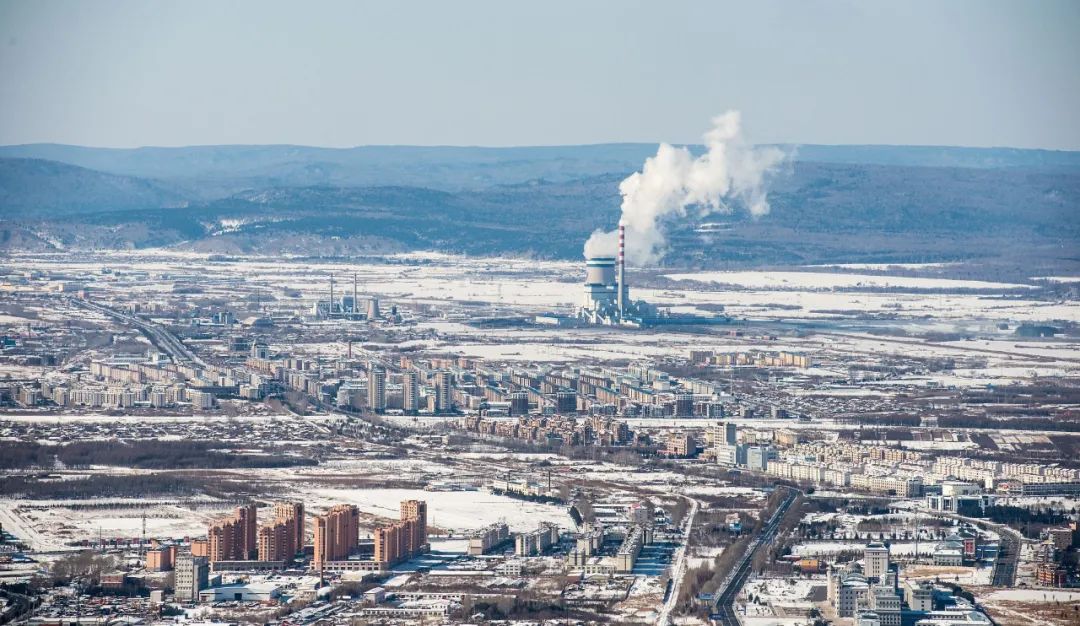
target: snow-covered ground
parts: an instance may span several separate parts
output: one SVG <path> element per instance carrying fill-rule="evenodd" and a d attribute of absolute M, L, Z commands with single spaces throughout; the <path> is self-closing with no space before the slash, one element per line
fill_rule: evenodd
<path fill-rule="evenodd" d="M 808 624 L 812 621 L 806 617 L 807 612 L 815 605 L 811 599 L 815 587 L 823 586 L 826 582 L 820 578 L 813 579 L 786 577 L 784 578 L 755 578 L 747 582 L 740 594 L 736 610 L 740 613 L 740 621 L 746 626 L 791 626 Z"/>
<path fill-rule="evenodd" d="M 993 568 L 987 566 L 977 567 L 920 565 L 907 566 L 903 572 L 903 578 L 917 580 L 934 580 L 939 579 L 944 582 L 953 582 L 963 586 L 971 585 L 978 586 L 988 586 L 992 584 L 993 578 Z"/>
<path fill-rule="evenodd" d="M 205 534 L 206 522 L 225 514 L 231 509 L 230 505 L 215 503 L 212 499 L 190 498 L 183 502 L 117 498 L 106 501 L 94 501 L 94 508 L 75 507 L 73 502 L 0 500 L 0 521 L 5 529 L 28 543 L 36 550 L 52 551 L 66 549 L 66 543 L 85 540 L 141 537 L 144 513 L 147 538 L 178 538 Z"/>
<path fill-rule="evenodd" d="M 743 596 L 753 595 L 764 601 L 786 606 L 804 606 L 809 609 L 812 605 L 810 598 L 814 588 L 824 584 L 824 580 L 788 577 L 783 578 L 756 578 L 747 582 L 743 591 Z"/>
<path fill-rule="evenodd" d="M 810 268 L 833 268 L 847 270 L 858 270 L 881 271 L 896 268 L 908 270 L 929 269 L 934 269 L 960 265 L 962 264 L 958 262 L 927 262 L 925 263 L 846 263 L 832 264 L 810 265 L 804 266 Z"/>
<path fill-rule="evenodd" d="M 1066 591 L 1055 589 L 1043 589 L 1034 588 L 1030 589 L 1007 589 L 995 591 L 980 597 L 980 600 L 1029 602 L 1073 602 L 1080 601 L 1080 591 Z"/>
<path fill-rule="evenodd" d="M 1075 283 L 1080 282 L 1080 276 L 1048 276 L 1044 277 L 1032 277 L 1032 280 L 1038 280 L 1059 283 Z"/>
<path fill-rule="evenodd" d="M 824 542 L 805 542 L 793 546 L 792 553 L 801 557 L 830 556 L 846 553 L 861 553 L 866 546 L 866 542 L 856 542 L 826 541 Z M 910 556 L 916 554 L 916 542 L 892 542 L 890 546 L 890 553 L 895 556 Z M 928 539 L 918 543 L 918 555 L 932 555 L 936 541 Z"/>
<path fill-rule="evenodd" d="M 481 491 L 433 492 L 415 489 L 346 489 L 316 488 L 307 493 L 304 498 L 313 511 L 339 503 L 354 504 L 363 512 L 389 518 L 398 518 L 400 511 L 400 502 L 409 498 L 427 501 L 429 525 L 457 533 L 477 529 L 498 521 L 505 521 L 512 531 L 523 531 L 535 529 L 540 521 L 553 522 L 564 528 L 571 526 L 572 521 L 564 507 L 522 501 Z"/>
<path fill-rule="evenodd" d="M 850 288 L 962 289 L 994 289 L 999 290 L 1028 288 L 1028 285 L 982 281 L 863 274 L 821 272 L 763 271 L 721 271 L 717 272 L 676 273 L 664 275 L 675 281 L 688 280 L 736 285 L 752 288 L 776 288 L 815 289 Z"/>

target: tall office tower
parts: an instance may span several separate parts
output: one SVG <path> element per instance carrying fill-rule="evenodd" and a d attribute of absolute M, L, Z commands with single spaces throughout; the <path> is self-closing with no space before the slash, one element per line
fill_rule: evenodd
<path fill-rule="evenodd" d="M 746 453 L 747 454 L 746 463 L 747 468 L 756 471 L 767 471 L 770 456 L 773 456 L 774 451 L 772 447 L 767 445 L 748 446 Z"/>
<path fill-rule="evenodd" d="M 452 410 L 451 392 L 452 380 L 451 372 L 443 370 L 436 373 L 436 412 L 448 412 Z"/>
<path fill-rule="evenodd" d="M 864 550 L 864 573 L 868 579 L 879 581 L 883 579 L 889 568 L 889 548 L 881 543 L 875 542 L 867 545 Z"/>
<path fill-rule="evenodd" d="M 297 551 L 304 547 L 305 531 L 304 506 L 302 502 L 279 502 L 274 505 L 275 520 L 286 520 L 290 522 L 291 526 L 292 543 Z"/>
<path fill-rule="evenodd" d="M 329 509 L 326 514 L 315 517 L 314 532 L 314 552 L 313 567 L 319 569 L 326 561 L 344 560 L 359 544 L 359 510 L 353 505 L 340 504 Z"/>
<path fill-rule="evenodd" d="M 737 445 L 737 425 L 733 422 L 724 422 L 724 442 L 728 445 Z"/>
<path fill-rule="evenodd" d="M 406 413 L 413 413 L 419 411 L 419 376 L 417 372 L 412 370 L 405 372 L 403 378 L 403 407 Z"/>
<path fill-rule="evenodd" d="M 374 363 L 369 364 L 368 385 L 368 404 L 370 409 L 379 412 L 386 410 L 386 372 L 384 368 Z"/>
<path fill-rule="evenodd" d="M 413 522 L 407 526 L 408 536 L 404 537 L 405 548 L 404 553 L 411 556 L 419 552 L 422 546 L 427 543 L 427 507 L 425 501 L 415 500 L 408 500 L 400 502 L 400 519 L 404 522 Z"/>

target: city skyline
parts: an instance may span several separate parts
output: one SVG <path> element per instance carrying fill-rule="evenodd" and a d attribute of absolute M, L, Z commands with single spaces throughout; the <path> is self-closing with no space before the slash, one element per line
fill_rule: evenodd
<path fill-rule="evenodd" d="M 1056 0 L 653 2 L 499 2 L 0 0 L 0 622 L 45 626 L 314 626 L 528 624 L 677 626 L 1075 626 L 1080 610 L 1080 103 L 1080 3 Z"/>

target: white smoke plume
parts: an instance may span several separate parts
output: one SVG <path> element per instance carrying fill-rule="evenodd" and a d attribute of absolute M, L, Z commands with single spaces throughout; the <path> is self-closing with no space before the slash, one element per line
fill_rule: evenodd
<path fill-rule="evenodd" d="M 661 143 L 655 156 L 647 158 L 641 171 L 633 174 L 620 183 L 622 221 L 626 228 L 626 255 L 628 263 L 636 265 L 656 264 L 664 255 L 668 246 L 662 223 L 670 216 L 684 217 L 690 207 L 699 207 L 703 214 L 716 212 L 732 213 L 735 204 L 743 206 L 753 217 L 762 216 L 770 211 L 765 186 L 765 175 L 784 160 L 785 154 L 777 148 L 755 148 L 744 141 L 741 134 L 741 117 L 739 111 L 729 111 L 712 119 L 712 128 L 704 134 L 705 154 L 695 158 L 687 148 Z M 596 230 L 585 244 L 585 256 L 615 256 L 617 247 L 617 231 Z"/>

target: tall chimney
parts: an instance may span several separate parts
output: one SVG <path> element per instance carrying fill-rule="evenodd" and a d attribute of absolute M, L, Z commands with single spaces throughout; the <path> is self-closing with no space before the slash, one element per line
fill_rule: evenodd
<path fill-rule="evenodd" d="M 331 318 L 333 313 L 334 299 L 334 282 L 333 275 L 331 272 L 330 277 L 330 287 L 329 302 L 327 318 Z"/>
<path fill-rule="evenodd" d="M 624 313 L 625 283 L 625 224 L 620 220 L 618 228 L 617 291 L 617 301 L 619 322 L 623 320 Z"/>
<path fill-rule="evenodd" d="M 355 315 L 357 311 L 358 307 L 357 290 L 357 275 L 354 271 L 353 290 L 353 300 L 352 307 L 353 319 L 357 319 Z"/>

